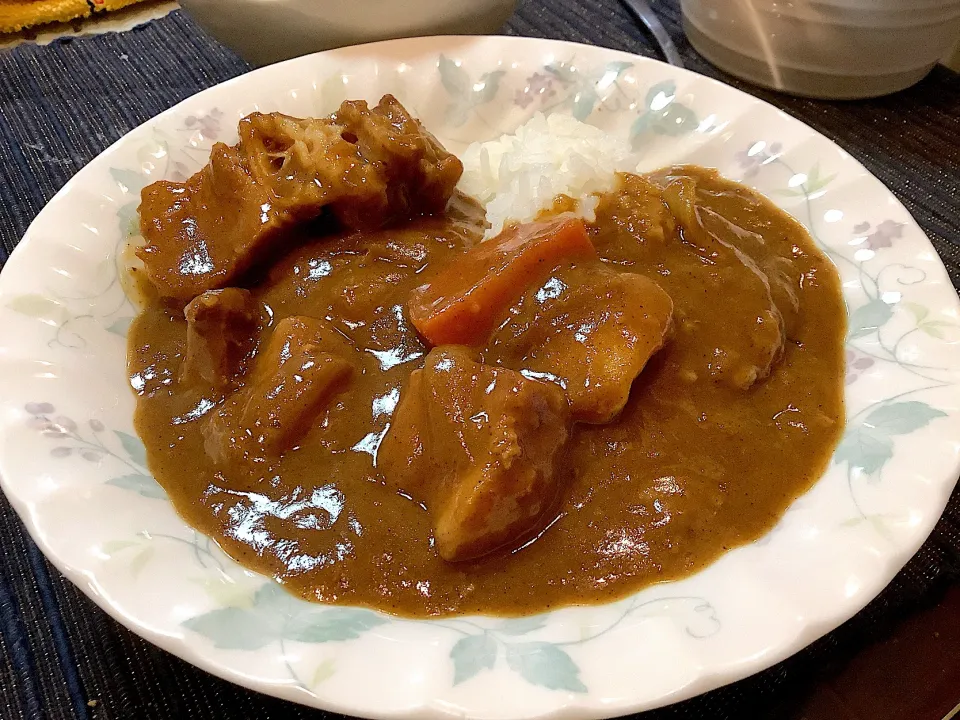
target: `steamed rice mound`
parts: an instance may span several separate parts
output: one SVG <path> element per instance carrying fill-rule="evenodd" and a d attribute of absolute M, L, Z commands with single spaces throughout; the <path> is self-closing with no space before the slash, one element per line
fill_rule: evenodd
<path fill-rule="evenodd" d="M 470 145 L 461 157 L 464 169 L 458 188 L 486 206 L 486 219 L 490 226 L 484 238 L 496 236 L 507 222 L 527 222 L 533 220 L 541 210 L 550 207 L 557 195 L 565 195 L 577 201 L 577 213 L 590 223 L 594 220 L 598 194 L 614 189 L 617 172 L 636 172 L 639 159 L 626 141 L 566 115 L 537 113 L 512 135 L 503 135 L 499 139 Z"/>

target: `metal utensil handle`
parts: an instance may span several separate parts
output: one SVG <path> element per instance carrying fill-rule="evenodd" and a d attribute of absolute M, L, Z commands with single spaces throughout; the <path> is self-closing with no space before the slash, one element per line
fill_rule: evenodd
<path fill-rule="evenodd" d="M 664 56 L 669 63 L 678 67 L 683 67 L 683 63 L 680 55 L 670 36 L 647 0 L 621 0 L 622 2 L 636 19 L 644 24 L 656 40 Z"/>

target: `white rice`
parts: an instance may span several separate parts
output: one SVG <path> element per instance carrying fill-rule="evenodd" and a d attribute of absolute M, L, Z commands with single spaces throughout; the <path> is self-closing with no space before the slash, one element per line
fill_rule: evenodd
<path fill-rule="evenodd" d="M 471 144 L 462 155 L 464 170 L 459 186 L 460 190 L 476 199 L 486 207 L 486 219 L 491 226 L 484 238 L 496 236 L 507 221 L 527 222 L 534 219 L 539 211 L 550 206 L 557 195 L 565 194 L 578 202 L 577 213 L 589 222 L 594 220 L 598 194 L 613 188 L 617 171 L 636 171 L 639 159 L 631 150 L 627 142 L 567 115 L 555 114 L 546 117 L 538 112 L 512 135 L 503 135 L 497 140 Z"/>

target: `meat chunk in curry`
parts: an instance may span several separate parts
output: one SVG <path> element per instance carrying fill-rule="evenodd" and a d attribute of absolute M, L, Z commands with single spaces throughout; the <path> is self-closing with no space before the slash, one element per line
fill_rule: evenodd
<path fill-rule="evenodd" d="M 346 101 L 331 118 L 301 119 L 278 114 L 255 113 L 241 120 L 237 145 L 214 144 L 209 164 L 185 182 L 158 181 L 142 190 L 140 229 L 146 243 L 136 252 L 145 265 L 146 275 L 159 296 L 185 303 L 202 292 L 235 284 L 257 263 L 291 243 L 292 235 L 287 231 L 296 223 L 314 218 L 327 208 L 344 229 L 369 229 L 424 213 L 443 211 L 462 173 L 462 163 L 440 145 L 392 96 L 387 95 L 371 110 L 364 101 Z"/>
<path fill-rule="evenodd" d="M 337 394 L 345 390 L 356 367 L 355 352 L 331 329 L 313 318 L 289 317 L 278 321 L 243 388 L 230 397 L 210 419 L 205 429 L 206 450 L 215 461 L 223 462 L 240 456 L 256 460 L 279 455 L 293 447 L 308 431 L 326 404 Z"/>
<path fill-rule="evenodd" d="M 268 191 L 251 176 L 239 149 L 218 142 L 212 149 L 209 163 L 185 182 L 159 181 L 148 186 L 141 192 L 140 231 L 146 243 L 136 251 L 144 266 L 146 276 L 158 295 L 184 304 L 204 291 L 225 287 L 250 268 L 257 257 L 287 224 L 284 217 L 273 209 Z"/>
<path fill-rule="evenodd" d="M 775 300 L 776 293 L 761 265 L 771 265 L 772 255 L 781 257 L 782 248 L 774 250 L 752 243 L 748 233 L 713 228 L 711 221 L 713 214 L 698 201 L 698 194 L 708 192 L 681 168 L 661 172 L 637 182 L 628 176 L 624 181 L 632 186 L 634 192 L 608 196 L 600 202 L 594 238 L 599 250 L 611 260 L 646 272 L 655 271 L 657 280 L 671 297 L 682 296 L 675 306 L 676 334 L 696 339 L 683 345 L 683 376 L 691 383 L 701 379 L 745 390 L 767 377 L 783 355 L 787 330 L 782 309 Z M 634 212 L 642 204 L 648 208 L 648 217 L 659 218 L 659 222 L 637 222 Z M 703 318 L 722 308 L 724 322 L 705 322 Z M 741 290 L 735 303 L 728 300 L 733 285 Z M 604 231 L 609 227 L 618 227 L 618 234 Z M 663 258 L 670 257 L 670 266 L 664 265 Z"/>
<path fill-rule="evenodd" d="M 185 308 L 184 315 L 187 321 L 186 352 L 182 369 L 182 377 L 186 382 L 203 381 L 220 391 L 225 390 L 241 375 L 246 361 L 254 350 L 262 321 L 260 303 L 255 300 L 249 291 L 235 288 L 204 292 L 193 299 Z"/>
<path fill-rule="evenodd" d="M 681 321 L 680 332 L 719 334 L 736 332 L 740 341 L 732 346 L 725 337 L 723 343 L 718 340 L 705 359 L 710 376 L 740 388 L 747 388 L 769 375 L 775 363 L 781 358 L 786 337 L 782 313 L 774 301 L 769 279 L 754 259 L 737 244 L 717 234 L 706 231 L 694 199 L 696 184 L 686 177 L 668 178 L 663 191 L 665 201 L 675 216 L 682 231 L 680 235 L 684 243 L 709 271 L 700 273 L 700 281 L 705 287 L 705 301 L 720 302 L 726 286 L 735 280 L 747 284 L 752 301 L 730 311 L 731 326 L 705 328 L 703 323 L 691 323 L 686 316 Z M 747 271 L 733 273 L 741 268 Z"/>
<path fill-rule="evenodd" d="M 436 547 L 442 559 L 458 562 L 482 556 L 531 532 L 558 493 L 557 455 L 568 437 L 569 413 L 563 393 L 556 385 L 528 379 L 518 372 L 477 363 L 466 348 L 445 345 L 430 352 L 422 369 L 413 372 L 402 391 L 393 423 L 378 456 L 384 459 L 380 467 L 387 481 L 425 505 L 433 518 Z"/>
<path fill-rule="evenodd" d="M 360 155 L 375 171 L 379 182 L 375 184 L 382 196 L 372 207 L 358 204 L 344 203 L 336 212 L 345 226 L 363 229 L 382 225 L 387 221 L 412 217 L 419 214 L 443 211 L 451 197 L 462 173 L 463 166 L 459 159 L 447 151 L 392 95 L 385 95 L 372 111 L 364 101 L 345 101 L 334 117 L 334 121 L 343 127 L 343 136 L 355 140 Z"/>

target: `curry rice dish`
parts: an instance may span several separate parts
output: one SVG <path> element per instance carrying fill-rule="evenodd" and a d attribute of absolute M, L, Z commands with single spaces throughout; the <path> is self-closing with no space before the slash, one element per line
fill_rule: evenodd
<path fill-rule="evenodd" d="M 463 165 L 389 94 L 375 107 L 349 100 L 330 118 L 310 119 L 255 113 L 240 121 L 237 145 L 215 144 L 208 165 L 185 182 L 158 181 L 142 190 L 140 264 L 133 268 L 144 302 L 129 336 L 129 372 L 137 397 L 136 424 L 152 470 L 188 523 L 210 536 L 243 565 L 278 579 L 289 591 L 313 601 L 362 605 L 409 617 L 472 614 L 519 615 L 567 605 L 609 602 L 656 582 L 683 577 L 765 533 L 822 472 L 843 428 L 842 355 L 845 315 L 837 273 L 799 224 L 752 190 L 698 166 L 676 166 L 645 175 L 621 173 L 585 221 L 574 198 L 560 196 L 531 223 L 513 224 L 484 242 L 484 209 L 456 189 Z"/>

